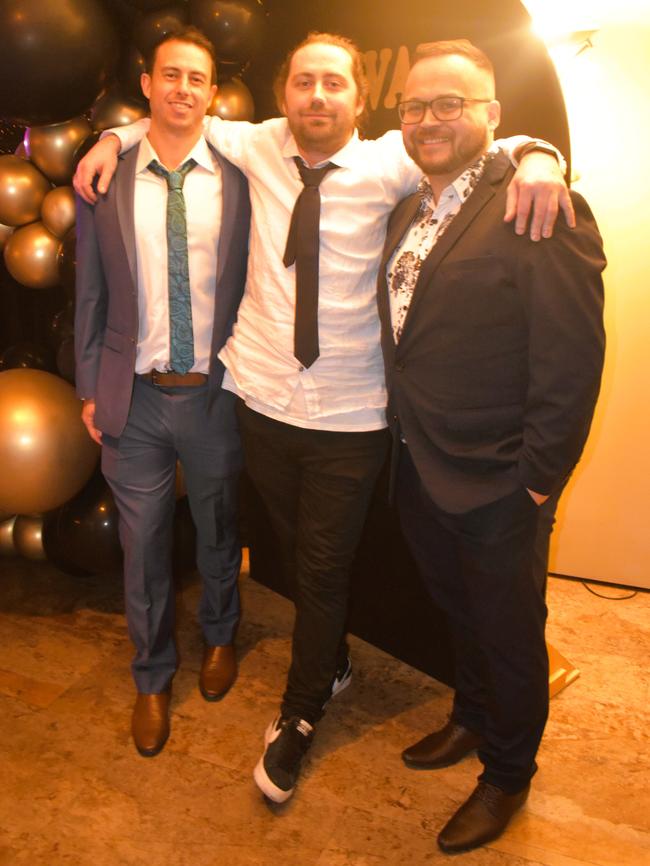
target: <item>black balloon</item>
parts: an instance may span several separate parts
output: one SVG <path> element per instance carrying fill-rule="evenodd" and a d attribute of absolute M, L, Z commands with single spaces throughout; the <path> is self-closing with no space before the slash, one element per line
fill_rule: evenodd
<path fill-rule="evenodd" d="M 217 66 L 217 79 L 219 86 L 223 83 L 228 82 L 234 77 L 238 77 L 247 69 L 250 64 L 249 61 L 227 61 L 222 59 L 218 59 Z"/>
<path fill-rule="evenodd" d="M 126 0 L 130 5 L 144 12 L 149 12 L 168 5 L 168 0 Z"/>
<path fill-rule="evenodd" d="M 65 235 L 59 248 L 57 260 L 60 283 L 64 286 L 67 295 L 70 299 L 74 299 L 75 291 L 76 265 L 76 232 L 74 226 Z"/>
<path fill-rule="evenodd" d="M 117 78 L 119 85 L 119 91 L 125 98 L 141 102 L 147 102 L 141 88 L 141 76 L 145 71 L 145 64 L 143 54 L 133 45 L 129 45 L 124 47 L 117 73 Z"/>
<path fill-rule="evenodd" d="M 122 573 L 123 560 L 118 531 L 118 511 L 112 494 L 102 475 L 98 471 L 79 494 L 63 506 L 45 515 L 42 531 L 42 543 L 47 559 L 68 573 L 89 573 L 116 577 Z M 172 559 L 174 571 L 177 575 L 185 574 L 195 569 L 195 531 L 187 499 L 177 502 L 174 520 Z"/>
<path fill-rule="evenodd" d="M 99 98 L 91 110 L 91 120 L 94 130 L 99 133 L 107 129 L 129 124 L 147 115 L 148 110 L 144 103 L 133 100 L 126 100 L 115 90 L 111 89 Z"/>
<path fill-rule="evenodd" d="M 70 300 L 64 308 L 54 314 L 49 325 L 49 338 L 56 351 L 66 338 L 73 336 L 74 303 Z"/>
<path fill-rule="evenodd" d="M 52 350 L 47 346 L 31 342 L 21 342 L 4 350 L 0 356 L 0 371 L 12 369 L 38 369 L 50 372 L 55 372 L 56 364 Z"/>
<path fill-rule="evenodd" d="M 15 152 L 22 142 L 24 134 L 24 127 L 11 121 L 0 119 L 0 155 L 5 154 L 10 154 Z"/>
<path fill-rule="evenodd" d="M 75 384 L 75 362 L 74 337 L 70 335 L 62 340 L 57 350 L 56 359 L 56 364 L 59 375 L 71 384 Z"/>
<path fill-rule="evenodd" d="M 204 32 L 216 48 L 217 60 L 234 61 L 249 61 L 261 47 L 264 34 L 266 13 L 260 0 L 190 0 L 190 22 Z"/>
<path fill-rule="evenodd" d="M 4 0 L 0 5 L 0 32 L 2 36 L 2 50 L 0 54 L 0 106 L 3 117 L 29 125 L 41 125 L 64 121 L 86 111 L 110 78 L 117 54 L 117 37 L 110 18 L 100 0 L 66 0 L 62 2 L 44 2 L 40 0 Z"/>
<path fill-rule="evenodd" d="M 64 571 L 69 567 L 89 573 L 118 576 L 122 570 L 122 555 L 118 534 L 118 512 L 110 489 L 101 475 L 97 473 L 77 496 L 45 517 L 42 533 L 43 545 L 47 558 Z"/>
<path fill-rule="evenodd" d="M 137 48 L 145 58 L 155 44 L 166 34 L 181 27 L 187 23 L 187 7 L 183 4 L 174 4 L 165 6 L 141 18 L 134 28 L 133 35 L 133 40 Z"/>

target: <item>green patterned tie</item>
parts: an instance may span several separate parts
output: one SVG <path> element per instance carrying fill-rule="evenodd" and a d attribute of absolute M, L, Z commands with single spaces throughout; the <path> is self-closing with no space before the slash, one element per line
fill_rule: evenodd
<path fill-rule="evenodd" d="M 169 172 L 155 159 L 148 164 L 148 169 L 166 180 L 168 186 L 167 213 L 168 284 L 169 302 L 170 350 L 170 366 L 173 371 L 182 374 L 188 373 L 194 363 L 194 348 L 188 258 L 186 212 L 184 196 L 182 191 L 185 177 L 197 164 L 194 159 L 188 159 L 178 170 Z"/>

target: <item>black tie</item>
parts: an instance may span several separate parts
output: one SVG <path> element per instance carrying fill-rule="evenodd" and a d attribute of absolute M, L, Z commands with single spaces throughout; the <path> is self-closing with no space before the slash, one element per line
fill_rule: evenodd
<path fill-rule="evenodd" d="M 296 290 L 294 336 L 294 356 L 306 368 L 310 367 L 319 356 L 318 323 L 318 295 L 320 224 L 320 198 L 319 185 L 327 173 L 338 166 L 332 163 L 316 169 L 307 168 L 299 157 L 294 157 L 304 186 L 294 205 L 283 261 L 285 266 L 290 267 L 295 261 Z"/>

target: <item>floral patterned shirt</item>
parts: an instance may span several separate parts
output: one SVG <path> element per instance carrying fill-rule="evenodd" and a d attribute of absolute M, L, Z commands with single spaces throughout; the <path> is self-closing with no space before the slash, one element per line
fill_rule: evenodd
<path fill-rule="evenodd" d="M 467 200 L 481 178 L 488 160 L 494 155 L 488 151 L 443 190 L 436 206 L 429 182 L 425 176 L 421 179 L 417 191 L 421 198 L 419 209 L 409 229 L 396 249 L 388 265 L 387 273 L 392 326 L 395 343 L 399 341 L 421 267 L 435 244 L 458 213 L 463 203 Z"/>

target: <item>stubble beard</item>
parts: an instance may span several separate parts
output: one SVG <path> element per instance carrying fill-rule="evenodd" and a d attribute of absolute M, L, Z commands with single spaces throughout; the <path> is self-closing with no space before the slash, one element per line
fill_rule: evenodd
<path fill-rule="evenodd" d="M 423 172 L 426 176 L 447 175 L 455 173 L 459 174 L 467 167 L 476 161 L 489 148 L 489 130 L 477 130 L 475 134 L 465 136 L 459 144 L 454 133 L 450 133 L 450 151 L 446 157 L 442 156 L 429 158 L 421 155 L 418 140 L 410 142 L 406 148 L 409 155 Z"/>

